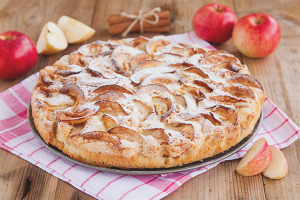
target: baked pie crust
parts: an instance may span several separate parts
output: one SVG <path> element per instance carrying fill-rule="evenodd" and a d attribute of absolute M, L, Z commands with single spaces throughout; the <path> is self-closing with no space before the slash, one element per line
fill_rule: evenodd
<path fill-rule="evenodd" d="M 180 44 L 172 42 L 167 36 L 156 36 L 150 39 L 143 37 L 119 40 L 99 41 L 83 46 L 69 55 L 65 55 L 51 66 L 46 67 L 40 71 L 32 96 L 32 113 L 36 127 L 46 143 L 56 146 L 69 156 L 79 161 L 102 167 L 141 168 L 166 168 L 178 166 L 211 157 L 228 149 L 239 142 L 251 133 L 260 115 L 265 96 L 263 88 L 259 81 L 251 76 L 246 65 L 242 65 L 238 59 L 225 51 L 204 49 L 194 44 Z"/>

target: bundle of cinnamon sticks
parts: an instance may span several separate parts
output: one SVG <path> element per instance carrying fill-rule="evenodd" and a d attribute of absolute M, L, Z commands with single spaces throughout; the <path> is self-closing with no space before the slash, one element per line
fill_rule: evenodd
<path fill-rule="evenodd" d="M 114 15 L 109 15 L 108 18 L 108 22 L 109 24 L 108 29 L 109 35 L 114 35 L 122 33 L 129 27 L 134 20 L 134 19 L 129 18 L 124 16 L 120 14 L 116 14 Z M 151 24 L 144 21 L 143 22 L 143 31 L 146 32 L 169 32 L 170 19 L 169 12 L 170 11 L 163 11 L 159 12 L 155 12 L 159 17 L 159 21 L 155 24 Z M 140 31 L 141 27 L 139 22 L 134 25 L 130 31 L 132 32 L 136 32 Z M 155 18 L 154 16 L 151 16 L 144 18 L 150 20 L 154 20 Z M 134 13 L 134 15 L 139 15 L 136 13 Z"/>

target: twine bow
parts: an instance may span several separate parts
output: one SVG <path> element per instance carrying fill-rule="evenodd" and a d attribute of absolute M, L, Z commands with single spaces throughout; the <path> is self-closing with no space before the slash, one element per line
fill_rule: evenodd
<path fill-rule="evenodd" d="M 143 32 L 143 21 L 144 21 L 150 24 L 155 24 L 159 21 L 159 17 L 157 13 L 154 12 L 159 12 L 162 10 L 158 7 L 155 8 L 144 14 L 142 14 L 142 10 L 139 11 L 139 15 L 128 14 L 124 12 L 121 13 L 121 15 L 126 17 L 128 18 L 135 19 L 130 25 L 122 34 L 123 37 L 125 37 L 130 31 L 137 22 L 140 21 L 140 29 L 142 34 Z M 153 21 L 146 19 L 146 18 L 150 16 L 154 16 L 155 18 L 155 20 Z"/>

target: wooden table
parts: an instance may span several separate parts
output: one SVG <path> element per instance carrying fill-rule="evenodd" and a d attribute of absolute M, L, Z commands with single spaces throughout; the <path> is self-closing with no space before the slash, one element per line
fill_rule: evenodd
<path fill-rule="evenodd" d="M 268 97 L 281 109 L 299 126 L 300 122 L 300 82 L 300 5 L 299 0 L 217 0 L 213 1 L 207 0 L 160 0 L 148 1 L 128 0 L 124 1 L 118 0 L 50 0 L 46 1 L 34 0 L 0 0 L 0 33 L 9 30 L 15 30 L 25 33 L 36 42 L 42 28 L 46 22 L 51 21 L 56 22 L 61 15 L 65 15 L 75 18 L 96 29 L 96 34 L 88 41 L 115 39 L 121 36 L 109 37 L 107 30 L 107 15 L 123 11 L 131 13 L 140 10 L 146 11 L 158 6 L 165 10 L 170 10 L 172 23 L 170 34 L 183 33 L 192 30 L 192 18 L 197 9 L 208 3 L 216 1 L 233 9 L 239 18 L 248 14 L 262 12 L 269 13 L 279 21 L 282 33 L 281 42 L 274 53 L 264 59 L 253 59 L 245 57 L 236 49 L 231 40 L 221 45 L 217 45 L 214 47 L 226 50 L 240 59 L 242 63 L 247 64 L 252 74 L 261 81 L 265 88 Z M 281 180 L 271 180 L 260 175 L 249 177 L 240 176 L 234 170 L 240 160 L 227 161 L 208 171 L 190 180 L 164 199 L 292 199 L 300 199 L 300 144 L 299 140 L 283 150 L 289 165 L 289 174 Z M 24 160 L 0 148 L 0 199 L 93 199 L 92 197 L 76 189 L 69 184 L 55 177 Z M 46 66 L 51 65 L 62 56 L 75 50 L 83 44 L 70 45 L 65 51 L 49 56 L 40 55 L 36 65 L 30 72 L 18 79 L 9 81 L 0 79 L 0 93 Z M 127 37 L 136 37 L 141 34 L 133 33 Z M 156 34 L 143 34 L 149 38 Z"/>

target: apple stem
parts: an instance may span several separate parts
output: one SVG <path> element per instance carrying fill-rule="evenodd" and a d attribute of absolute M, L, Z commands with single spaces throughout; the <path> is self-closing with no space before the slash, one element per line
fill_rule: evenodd
<path fill-rule="evenodd" d="M 222 12 L 222 9 L 218 3 L 218 8 L 215 10 L 218 12 Z"/>
<path fill-rule="evenodd" d="M 263 21 L 262 16 L 258 16 L 258 18 L 256 20 L 256 24 L 258 25 Z"/>

